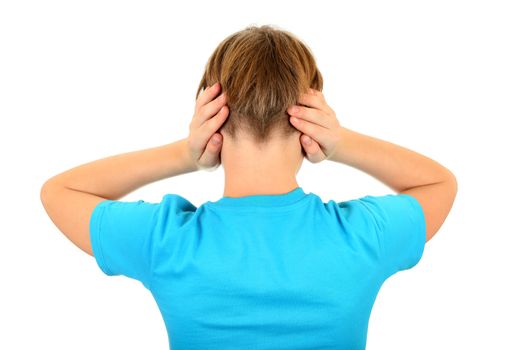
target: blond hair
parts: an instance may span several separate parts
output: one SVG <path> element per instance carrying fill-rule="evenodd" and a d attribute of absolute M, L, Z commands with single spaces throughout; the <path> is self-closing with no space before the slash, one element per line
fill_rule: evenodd
<path fill-rule="evenodd" d="M 265 143 L 275 129 L 282 135 L 287 136 L 297 131 L 290 122 L 286 109 L 297 102 L 299 95 L 311 88 L 322 91 L 323 79 L 318 69 L 313 55 L 307 45 L 289 32 L 269 25 L 257 26 L 251 25 L 242 30 L 230 35 L 222 41 L 214 51 L 207 62 L 203 76 L 199 84 L 196 99 L 202 90 L 218 81 L 228 97 L 229 117 L 220 129 L 235 138 L 237 130 L 241 129 L 249 134 L 259 143 Z"/>

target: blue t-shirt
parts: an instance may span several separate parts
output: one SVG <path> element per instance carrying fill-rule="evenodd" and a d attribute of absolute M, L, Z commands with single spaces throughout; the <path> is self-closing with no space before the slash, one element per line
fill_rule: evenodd
<path fill-rule="evenodd" d="M 94 256 L 99 267 L 107 275 L 123 275 L 141 282 L 152 294 L 160 310 L 168 332 L 170 349 L 184 350 L 195 349 L 219 350 L 238 349 L 365 349 L 369 317 L 379 289 L 388 276 L 416 265 L 423 254 L 426 226 L 421 206 L 414 197 L 404 194 L 365 197 L 339 202 L 331 200 L 325 204 L 317 194 L 304 192 L 300 186 L 289 193 L 275 195 L 254 195 L 237 198 L 224 196 L 216 202 L 209 201 L 197 208 L 183 196 L 167 193 L 159 204 L 142 201 L 130 202 L 108 200 L 101 202 L 93 211 L 90 222 L 90 233 Z"/>

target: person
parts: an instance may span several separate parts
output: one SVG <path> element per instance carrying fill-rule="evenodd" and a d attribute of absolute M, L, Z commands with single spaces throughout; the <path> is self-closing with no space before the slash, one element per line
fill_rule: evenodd
<path fill-rule="evenodd" d="M 380 287 L 386 279 L 400 271 L 410 269 L 420 261 L 426 244 L 436 233 L 449 213 L 457 192 L 457 181 L 452 172 L 434 160 L 401 146 L 360 133 L 341 125 L 322 92 L 323 81 L 310 48 L 294 35 L 276 26 L 248 26 L 224 39 L 209 58 L 197 92 L 195 112 L 190 124 L 188 137 L 166 145 L 109 157 L 79 166 L 52 177 L 42 185 L 40 197 L 46 211 L 58 228 L 78 247 L 95 258 L 100 269 L 109 276 L 122 275 L 138 280 L 152 293 L 165 321 L 171 349 L 365 349 L 369 316 Z M 304 191 L 295 178 L 305 158 L 314 164 L 326 160 L 356 168 L 381 181 L 395 192 L 379 196 L 366 196 L 338 202 L 323 202 L 317 194 Z M 120 201 L 122 197 L 142 186 L 166 178 L 199 170 L 216 170 L 221 164 L 225 175 L 224 196 L 216 201 L 208 201 L 197 207 L 188 199 L 173 193 L 165 194 L 160 202 Z"/>

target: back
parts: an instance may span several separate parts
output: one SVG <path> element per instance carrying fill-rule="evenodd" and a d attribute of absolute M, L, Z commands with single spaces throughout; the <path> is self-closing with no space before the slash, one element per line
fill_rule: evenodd
<path fill-rule="evenodd" d="M 198 208 L 183 197 L 173 194 L 165 195 L 161 203 L 104 201 L 95 208 L 90 225 L 95 258 L 103 271 L 109 275 L 121 274 L 139 280 L 150 290 L 160 309 L 169 334 L 171 349 L 365 349 L 368 322 L 373 303 L 383 282 L 395 272 L 414 266 L 421 258 L 425 242 L 425 223 L 422 210 L 416 199 L 408 195 L 369 196 L 343 202 L 322 202 L 322 198 L 299 187 L 289 193 L 278 195 L 257 195 L 238 198 L 224 197 L 215 202 L 208 201 Z"/>

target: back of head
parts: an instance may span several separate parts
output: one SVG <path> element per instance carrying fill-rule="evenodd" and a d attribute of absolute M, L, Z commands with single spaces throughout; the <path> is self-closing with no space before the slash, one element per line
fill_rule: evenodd
<path fill-rule="evenodd" d="M 307 46 L 291 33 L 268 25 L 258 26 L 250 26 L 229 36 L 220 43 L 209 59 L 197 91 L 197 98 L 203 89 L 219 81 L 228 98 L 229 117 L 219 130 L 228 134 L 234 139 L 239 132 L 243 132 L 251 136 L 257 144 L 265 144 L 274 133 L 285 137 L 298 132 L 290 122 L 286 109 L 293 104 L 298 104 L 297 100 L 300 94 L 306 92 L 309 87 L 322 91 L 323 83 L 322 76 L 318 69 L 313 55 Z"/>

